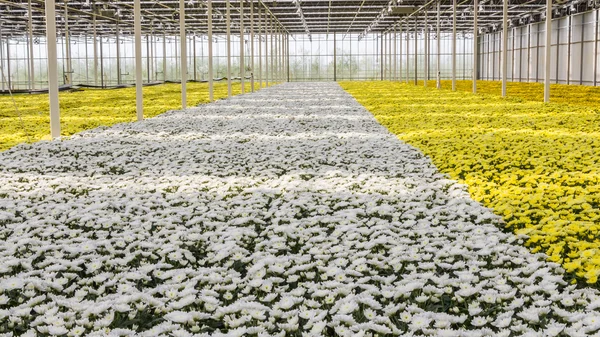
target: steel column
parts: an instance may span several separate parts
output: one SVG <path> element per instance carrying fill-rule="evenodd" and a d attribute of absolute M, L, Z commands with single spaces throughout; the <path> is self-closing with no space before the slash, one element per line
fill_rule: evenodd
<path fill-rule="evenodd" d="M 240 7 L 239 11 L 240 15 L 240 52 L 239 59 L 240 57 L 239 68 L 240 66 L 241 93 L 244 94 L 245 92 L 245 68 L 244 49 L 245 45 L 244 22 L 244 1 L 242 0 L 240 2 Z"/>
<path fill-rule="evenodd" d="M 29 63 L 29 70 L 30 86 L 30 90 L 35 89 L 35 77 L 34 62 L 34 58 L 33 51 L 34 53 L 33 44 L 33 28 L 32 9 L 31 0 L 28 0 L 28 41 Z M 86 40 L 86 48 L 87 46 L 87 38 Z M 87 47 L 86 50 L 87 52 Z"/>
<path fill-rule="evenodd" d="M 58 90 L 58 67 L 56 35 L 56 21 L 55 0 L 45 0 L 46 30 L 48 68 L 48 84 L 49 92 L 50 114 L 50 120 L 51 138 L 59 138 L 61 134 L 60 117 L 60 112 Z"/>
<path fill-rule="evenodd" d="M 593 74 L 593 85 L 597 87 L 598 58 L 598 48 L 600 17 L 600 10 L 596 10 L 595 14 L 595 22 L 594 43 L 594 49 L 593 47 L 594 53 Z"/>
<path fill-rule="evenodd" d="M 64 1 L 64 9 L 65 31 L 65 42 L 67 71 L 66 84 L 72 84 L 72 76 L 73 72 L 72 65 L 71 51 L 70 40 L 69 19 L 68 12 L 67 1 Z"/>
<path fill-rule="evenodd" d="M 503 22 L 502 45 L 501 53 L 502 61 L 501 67 L 502 75 L 502 97 L 507 97 L 507 76 L 508 62 L 507 58 L 508 54 L 507 52 L 508 46 L 508 0 L 503 0 Z"/>
<path fill-rule="evenodd" d="M 143 120 L 143 96 L 142 59 L 142 53 L 141 30 L 141 0 L 134 0 L 134 24 L 135 46 L 135 67 L 136 89 L 136 104 L 137 120 L 139 121 Z"/>
<path fill-rule="evenodd" d="M 474 0 L 473 9 L 474 14 L 473 43 L 473 68 L 472 77 L 473 93 L 477 93 L 477 84 L 478 62 L 478 5 L 478 0 Z"/>
<path fill-rule="evenodd" d="M 258 71 L 259 85 L 259 89 L 262 89 L 263 85 L 263 81 L 262 60 L 262 39 L 261 28 L 265 29 L 263 24 L 261 8 L 262 7 L 258 6 L 258 57 L 259 67 Z"/>
<path fill-rule="evenodd" d="M 437 67 L 437 78 L 436 83 L 437 89 L 441 89 L 441 67 L 440 63 L 441 59 L 440 54 L 441 44 L 441 40 L 440 19 L 441 11 L 440 6 L 441 0 L 438 0 L 437 5 L 437 24 L 436 22 L 437 28 L 437 61 L 436 59 Z"/>
<path fill-rule="evenodd" d="M 251 21 L 250 28 L 250 51 L 251 57 L 250 57 L 251 79 L 250 77 L 251 85 L 251 92 L 255 92 L 255 85 L 254 81 L 255 71 L 254 63 L 255 55 L 255 51 L 254 46 L 255 48 L 254 21 L 254 5 L 252 1 L 250 4 L 250 23 Z"/>
<path fill-rule="evenodd" d="M 232 93 L 231 70 L 231 32 L 230 23 L 231 19 L 230 14 L 230 1 L 226 0 L 226 39 L 227 47 L 226 45 L 227 53 L 227 75 L 228 93 L 228 97 L 232 97 Z"/>
<path fill-rule="evenodd" d="M 425 17 L 424 38 L 424 52 L 425 56 L 424 69 L 424 87 L 427 87 L 427 82 L 429 78 L 429 51 L 429 37 L 428 20 L 427 9 L 425 9 Z"/>
<path fill-rule="evenodd" d="M 213 83 L 214 79 L 213 72 L 213 41 L 212 12 L 212 0 L 207 0 L 207 6 L 208 28 L 208 73 L 209 95 L 209 101 L 212 102 L 214 101 L 214 87 Z"/>
<path fill-rule="evenodd" d="M 545 47 L 545 74 L 544 81 L 544 102 L 550 102 L 550 73 L 551 51 L 551 43 L 552 21 L 552 0 L 546 0 L 546 19 L 545 26 L 546 30 Z"/>
<path fill-rule="evenodd" d="M 457 44 L 456 46 L 457 30 L 457 0 L 453 0 L 453 11 L 452 22 L 453 26 L 452 31 L 452 91 L 456 91 L 457 87 L 456 76 L 457 69 L 456 64 L 456 58 L 457 54 L 456 52 Z"/>
<path fill-rule="evenodd" d="M 185 0 L 180 0 L 179 4 L 179 8 L 180 36 L 180 46 L 181 50 L 180 54 L 181 60 L 181 93 L 182 109 L 187 109 L 187 41 L 185 25 Z"/>

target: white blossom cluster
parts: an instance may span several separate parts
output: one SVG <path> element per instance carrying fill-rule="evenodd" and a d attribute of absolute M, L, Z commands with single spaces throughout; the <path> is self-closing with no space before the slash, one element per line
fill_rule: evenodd
<path fill-rule="evenodd" d="M 397 139 L 336 84 L 286 84 L 192 109 L 173 112 L 142 122 L 92 130 L 66 140 L 22 145 L 0 154 L 0 336 L 405 336 L 597 336 L 600 328 L 600 296 L 595 290 L 566 285 L 561 267 L 519 245 L 523 239 L 500 230 L 500 219 L 470 198 L 464 187 L 440 174 L 425 155 Z"/>

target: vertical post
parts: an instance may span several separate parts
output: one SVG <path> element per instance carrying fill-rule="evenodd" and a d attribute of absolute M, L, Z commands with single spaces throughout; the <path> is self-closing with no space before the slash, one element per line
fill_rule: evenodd
<path fill-rule="evenodd" d="M 503 20 L 502 47 L 501 51 L 502 63 L 501 67 L 502 71 L 502 97 L 507 97 L 507 70 L 508 62 L 507 58 L 508 52 L 507 54 L 508 44 L 508 0 L 503 0 Z"/>
<path fill-rule="evenodd" d="M 263 23 L 260 4 L 259 5 L 257 9 L 258 9 L 258 57 L 259 67 L 258 71 L 259 85 L 259 89 L 262 89 L 263 85 L 263 81 L 262 60 L 262 39 L 261 28 L 264 29 L 264 25 Z"/>
<path fill-rule="evenodd" d="M 452 44 L 452 91 L 456 91 L 456 70 L 457 72 L 456 65 L 456 51 L 457 25 L 456 27 L 457 21 L 457 0 L 453 0 L 453 15 Z"/>
<path fill-rule="evenodd" d="M 380 36 L 380 69 L 381 75 L 380 73 L 381 81 L 385 80 L 384 79 L 384 47 L 385 43 L 384 41 L 384 37 L 383 32 Z"/>
<path fill-rule="evenodd" d="M 65 45 L 66 51 L 67 75 L 66 80 L 67 78 L 67 84 L 72 84 L 72 77 L 73 71 L 72 66 L 71 51 L 70 40 L 69 19 L 67 1 L 65 0 L 64 3 L 64 8 L 65 30 Z"/>
<path fill-rule="evenodd" d="M 6 69 L 7 79 L 7 83 L 9 90 L 13 90 L 13 86 L 11 74 L 11 69 L 10 50 L 10 38 L 7 37 L 6 42 L 6 65 L 7 63 Z"/>
<path fill-rule="evenodd" d="M 429 39 L 428 18 L 428 11 L 427 7 L 424 11 L 425 13 L 425 17 L 424 38 L 424 52 L 425 56 L 424 69 L 424 87 L 427 87 L 427 82 L 429 78 L 429 56 L 430 58 L 429 52 L 430 54 L 429 47 Z"/>
<path fill-rule="evenodd" d="M 100 79 L 101 87 L 104 88 L 105 86 L 104 74 L 104 70 L 103 47 L 102 39 L 101 37 L 98 41 L 99 45 L 99 49 L 100 61 L 99 60 L 100 68 Z"/>
<path fill-rule="evenodd" d="M 414 79 L 414 86 L 418 85 L 418 39 L 417 35 L 418 29 L 418 20 L 416 16 L 415 17 L 415 34 L 414 49 L 415 47 L 414 54 L 414 72 L 415 70 Z"/>
<path fill-rule="evenodd" d="M 478 21 L 478 0 L 474 0 L 473 10 L 474 14 L 473 42 L 473 68 L 472 77 L 473 93 L 477 93 L 477 84 L 478 62 Z"/>
<path fill-rule="evenodd" d="M 270 22 L 270 17 L 267 16 L 266 8 L 265 7 L 264 14 L 264 27 L 265 49 L 265 86 L 268 87 L 269 85 L 269 52 L 270 54 L 269 47 L 269 35 L 270 27 L 268 27 Z"/>
<path fill-rule="evenodd" d="M 580 67 L 579 72 L 580 76 L 579 83 L 581 85 L 583 85 L 583 81 L 584 61 L 584 50 L 585 30 L 583 24 L 583 20 L 582 22 L 582 26 L 580 40 L 581 41 L 580 48 Z M 597 58 L 595 55 L 593 57 Z"/>
<path fill-rule="evenodd" d="M 337 49 L 336 51 L 337 45 L 337 37 L 336 32 L 333 33 L 334 43 L 334 54 L 333 52 L 334 60 L 334 81 L 337 82 Z"/>
<path fill-rule="evenodd" d="M 58 90 L 58 68 L 56 34 L 56 23 L 55 0 L 45 0 L 46 28 L 47 51 L 48 63 L 48 82 L 49 92 L 50 114 L 50 118 L 51 138 L 59 138 L 61 133 L 60 118 L 60 114 Z"/>
<path fill-rule="evenodd" d="M 441 0 L 438 0 L 437 5 L 437 24 L 436 22 L 437 28 L 437 33 L 436 31 L 437 39 L 437 57 L 436 61 L 437 69 L 437 78 L 436 82 L 437 89 L 441 89 L 441 67 L 440 63 L 441 59 L 440 55 L 441 43 L 441 31 L 440 27 L 441 5 Z"/>
<path fill-rule="evenodd" d="M 146 66 L 147 78 L 147 82 L 150 83 L 151 81 L 151 71 L 150 69 L 151 65 L 151 61 L 150 54 L 151 56 L 150 39 L 151 39 L 149 35 L 150 34 L 146 34 Z"/>
<path fill-rule="evenodd" d="M 194 81 L 197 81 L 197 63 L 196 44 L 196 36 L 194 33 L 192 36 L 193 45 L 192 43 L 193 54 L 192 52 L 193 61 L 192 63 L 193 65 L 193 77 Z"/>
<path fill-rule="evenodd" d="M 252 1 L 250 4 L 250 43 L 251 41 L 250 49 L 251 58 L 250 56 L 251 80 L 251 92 L 255 92 L 255 69 L 254 65 L 255 61 L 255 46 L 254 23 L 254 4 Z"/>
<path fill-rule="evenodd" d="M 244 94 L 245 92 L 245 68 L 244 49 L 245 45 L 244 24 L 244 1 L 240 0 L 240 6 L 239 10 L 240 16 L 240 52 L 239 59 L 240 57 L 239 65 L 240 69 L 241 87 L 241 93 Z"/>
<path fill-rule="evenodd" d="M 93 56 L 94 62 L 93 60 L 94 81 L 94 85 L 98 87 L 98 56 L 97 43 L 98 45 L 97 37 L 96 18 L 96 14 L 93 14 Z"/>
<path fill-rule="evenodd" d="M 163 30 L 163 81 L 166 82 L 167 80 L 167 63 L 166 50 L 167 52 L 166 43 L 166 34 Z"/>
<path fill-rule="evenodd" d="M 397 60 L 398 62 L 397 53 L 397 38 L 398 40 L 397 28 L 398 27 L 394 26 L 394 30 L 393 49 L 393 80 L 396 81 L 398 77 L 398 70 L 397 65 L 398 67 Z"/>
<path fill-rule="evenodd" d="M 531 81 L 530 80 L 530 70 L 531 50 L 531 28 L 532 24 L 530 22 L 528 25 L 527 33 L 528 31 L 527 46 L 527 82 Z"/>
<path fill-rule="evenodd" d="M 598 43 L 600 19 L 600 10 L 597 9 L 595 12 L 595 21 L 594 42 L 594 49 L 593 47 L 594 52 L 593 75 L 593 85 L 597 87 L 597 83 L 598 61 Z"/>
<path fill-rule="evenodd" d="M 273 84 L 275 81 L 275 67 L 274 69 L 275 61 L 275 57 L 274 57 L 276 52 L 274 49 L 274 31 L 273 20 L 272 16 L 269 16 L 270 30 L 269 37 L 270 35 L 270 67 L 271 83 Z"/>
<path fill-rule="evenodd" d="M 287 77 L 287 82 L 290 82 L 290 36 L 288 33 L 286 36 L 286 59 Z"/>
<path fill-rule="evenodd" d="M 392 65 L 392 54 L 393 56 L 392 49 L 392 33 L 390 30 L 388 33 L 388 48 L 387 55 L 388 63 L 387 61 L 388 67 L 388 80 L 392 81 L 391 80 L 393 79 L 392 72 L 394 68 Z"/>
<path fill-rule="evenodd" d="M 568 28 L 567 54 L 567 58 L 566 77 L 567 85 L 570 84 L 571 66 L 571 54 L 572 32 L 572 15 L 569 15 L 567 19 L 568 21 L 568 25 L 567 30 Z M 583 17 L 582 20 L 582 30 L 581 28 L 582 34 L 585 30 L 583 24 Z M 558 84 L 559 77 L 558 72 L 557 70 L 556 81 Z M 581 45 L 583 45 L 583 38 L 581 41 Z M 558 22 L 559 26 L 560 28 L 560 22 Z M 559 32 L 556 34 L 558 35 L 561 33 Z M 557 47 L 558 49 L 558 44 Z"/>
<path fill-rule="evenodd" d="M 135 46 L 135 66 L 136 88 L 136 102 L 137 120 L 139 121 L 143 120 L 143 110 L 142 71 L 142 58 L 141 25 L 141 0 L 134 0 L 134 24 Z"/>
<path fill-rule="evenodd" d="M 29 68 L 30 90 L 35 89 L 35 72 L 34 65 L 33 32 L 32 9 L 31 0 L 28 0 L 28 21 L 29 35 L 28 39 L 29 61 Z M 87 38 L 86 40 L 86 47 L 87 45 Z"/>
<path fill-rule="evenodd" d="M 120 85 L 121 83 L 121 69 L 120 48 L 120 39 L 119 22 L 117 18 L 116 27 L 116 54 L 117 74 L 117 84 Z M 69 45 L 69 43 L 66 44 Z M 70 69 L 70 67 L 67 68 Z"/>
<path fill-rule="evenodd" d="M 403 77 L 402 74 L 402 60 L 403 54 L 402 47 L 403 27 L 401 22 L 400 26 L 399 45 L 399 70 L 399 74 L 398 81 L 401 82 Z"/>
<path fill-rule="evenodd" d="M 550 102 L 550 73 L 551 51 L 551 43 L 552 21 L 552 0 L 546 0 L 546 20 L 545 25 L 546 29 L 545 48 L 545 67 L 544 90 L 544 102 Z"/>
<path fill-rule="evenodd" d="M 227 47 L 226 45 L 227 53 L 227 75 L 228 93 L 228 97 L 232 97 L 232 93 L 231 70 L 231 43 L 230 14 L 230 1 L 226 0 L 226 39 Z"/>
<path fill-rule="evenodd" d="M 187 109 L 187 40 L 185 26 L 185 0 L 180 0 L 179 6 L 180 18 L 179 16 L 180 28 L 180 44 L 181 52 L 180 50 L 181 64 L 181 91 L 182 109 Z"/>
<path fill-rule="evenodd" d="M 5 76 L 3 64 L 4 63 L 3 50 L 2 43 L 3 45 L 2 38 L 2 21 L 0 21 L 0 84 L 1 84 L 0 88 L 1 90 L 5 90 L 5 84 L 4 82 Z"/>
<path fill-rule="evenodd" d="M 213 83 L 214 79 L 213 70 L 213 38 L 212 15 L 213 17 L 212 8 L 212 0 L 207 0 L 207 11 L 208 33 L 207 31 L 208 37 L 208 73 L 209 95 L 209 101 L 212 102 L 214 101 L 214 87 Z"/>
<path fill-rule="evenodd" d="M 405 65 L 406 71 L 405 77 L 406 81 L 406 84 L 410 83 L 409 82 L 409 58 L 410 54 L 409 52 L 410 42 L 409 27 L 409 23 L 407 22 L 406 42 L 406 67 Z"/>

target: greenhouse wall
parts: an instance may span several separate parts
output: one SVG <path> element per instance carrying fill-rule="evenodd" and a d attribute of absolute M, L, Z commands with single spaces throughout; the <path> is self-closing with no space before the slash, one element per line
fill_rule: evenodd
<path fill-rule="evenodd" d="M 552 21 L 551 69 L 551 79 L 552 83 L 591 85 L 596 85 L 600 77 L 600 73 L 595 66 L 600 58 L 597 47 L 598 41 L 598 10 L 566 16 Z M 544 76 L 545 27 L 543 22 L 510 28 L 507 42 L 508 80 L 522 82 L 543 82 Z M 479 40 L 479 75 L 482 80 L 501 80 L 500 66 L 501 56 L 502 31 L 482 35 Z"/>

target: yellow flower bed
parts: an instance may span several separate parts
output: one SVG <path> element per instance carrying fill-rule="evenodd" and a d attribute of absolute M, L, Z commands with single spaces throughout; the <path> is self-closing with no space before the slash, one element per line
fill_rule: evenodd
<path fill-rule="evenodd" d="M 471 195 L 503 217 L 508 228 L 518 234 L 525 234 L 530 237 L 526 243 L 534 252 L 543 251 L 554 261 L 562 264 L 567 271 L 590 284 L 596 284 L 600 273 L 600 242 L 598 235 L 600 228 L 600 115 L 596 108 L 558 104 L 547 104 L 519 99 L 503 99 L 497 96 L 472 94 L 389 82 L 343 82 L 342 86 L 376 116 L 377 120 L 403 140 L 423 150 L 441 171 L 468 185 Z M 572 91 L 584 90 L 586 87 L 571 87 Z"/>
<path fill-rule="evenodd" d="M 579 86 L 559 84 L 551 84 L 550 97 L 550 102 L 556 103 L 600 108 L 600 87 L 586 86 Z M 507 82 L 507 95 L 512 98 L 519 98 L 523 100 L 543 102 L 544 94 L 544 83 Z M 477 81 L 477 92 L 481 94 L 501 95 L 501 81 Z M 472 81 L 468 80 L 457 81 L 457 90 L 462 91 L 472 92 Z M 441 83 L 443 89 L 452 89 L 452 82 L 449 80 L 443 80 Z M 428 85 L 435 87 L 435 80 L 433 81 L 428 81 Z"/>
<path fill-rule="evenodd" d="M 61 134 L 66 137 L 81 131 L 101 126 L 108 126 L 118 123 L 136 121 L 136 115 L 135 88 L 107 90 L 89 89 L 71 92 L 63 92 L 59 94 L 61 112 Z M 0 96 L 0 152 L 13 146 L 27 141 L 27 133 L 31 141 L 48 140 L 50 136 L 49 102 L 47 93 L 37 95 L 16 95 L 15 100 L 22 117 L 22 122 L 15 110 L 10 96 L 6 95 Z M 164 84 L 143 88 L 144 98 L 144 115 L 147 119 L 167 111 L 181 108 L 181 84 Z M 208 83 L 188 83 L 188 107 L 208 102 Z M 227 98 L 227 82 L 219 82 L 214 85 L 214 99 Z M 242 85 L 236 81 L 233 85 L 233 94 L 240 94 Z M 247 82 L 246 91 L 250 91 L 250 86 Z M 254 88 L 259 88 L 257 83 Z"/>

